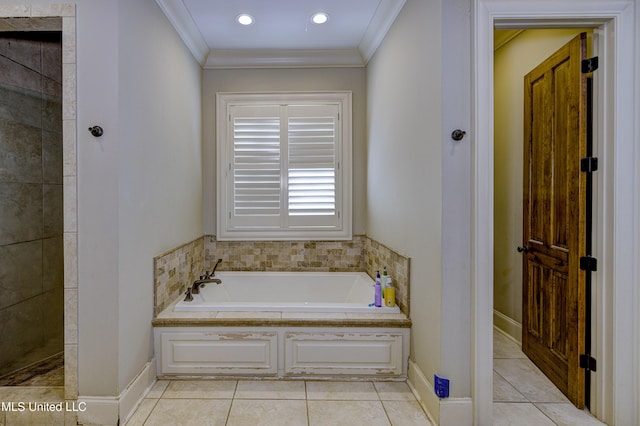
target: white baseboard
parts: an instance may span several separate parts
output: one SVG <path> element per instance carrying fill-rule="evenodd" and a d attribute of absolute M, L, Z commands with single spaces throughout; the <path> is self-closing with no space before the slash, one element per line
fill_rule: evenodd
<path fill-rule="evenodd" d="M 436 395 L 432 384 L 428 381 L 423 373 L 417 365 L 411 360 L 409 360 L 408 379 L 410 385 L 417 395 L 418 400 L 426 409 L 429 416 L 440 426 L 456 426 L 473 425 L 473 402 L 471 398 L 451 398 L 441 399 Z"/>
<path fill-rule="evenodd" d="M 415 391 L 420 402 L 426 409 L 429 415 L 434 419 L 436 424 L 439 424 L 440 412 L 440 408 L 439 399 L 435 393 L 433 386 L 426 378 L 418 366 L 409 358 L 408 369 L 408 380 Z"/>
<path fill-rule="evenodd" d="M 102 397 L 80 396 L 78 398 L 78 407 L 82 407 L 78 414 L 78 423 L 88 425 L 117 425 L 119 417 L 118 397 Z"/>
<path fill-rule="evenodd" d="M 494 309 L 493 314 L 493 319 L 495 328 L 496 327 L 514 339 L 521 344 L 522 342 L 522 324 L 516 321 L 504 314 Z"/>
<path fill-rule="evenodd" d="M 140 402 L 156 381 L 156 360 L 152 360 L 146 364 L 139 373 L 123 391 L 119 396 L 111 397 L 78 396 L 78 404 L 83 403 L 84 411 L 78 412 L 78 421 L 80 424 L 103 425 L 118 425 L 121 419 L 126 420 L 134 412 Z"/>

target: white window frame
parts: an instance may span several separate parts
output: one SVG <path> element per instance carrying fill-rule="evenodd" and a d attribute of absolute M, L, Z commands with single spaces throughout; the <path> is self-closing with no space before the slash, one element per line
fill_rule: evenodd
<path fill-rule="evenodd" d="M 216 216 L 217 240 L 348 240 L 352 238 L 352 93 L 344 90 L 339 92 L 289 92 L 267 93 L 216 93 L 217 112 L 216 117 L 217 190 L 216 198 L 218 207 Z M 241 224 L 233 220 L 233 176 L 230 172 L 233 160 L 233 136 L 234 126 L 231 120 L 232 107 L 243 106 L 272 106 L 274 105 L 288 106 L 315 105 L 337 105 L 339 117 L 336 132 L 336 193 L 335 197 L 336 217 L 330 223 L 295 225 L 295 221 L 289 222 L 287 212 L 281 208 L 280 212 L 283 218 L 279 225 L 265 226 L 253 225 L 245 221 Z M 283 194 L 286 194 L 286 185 L 283 178 Z M 281 168 L 288 166 L 282 161 Z"/>

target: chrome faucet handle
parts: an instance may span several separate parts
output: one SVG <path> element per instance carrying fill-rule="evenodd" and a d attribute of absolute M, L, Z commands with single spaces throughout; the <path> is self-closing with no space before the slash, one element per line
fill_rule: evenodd
<path fill-rule="evenodd" d="M 201 282 L 203 280 L 198 280 L 193 283 L 190 289 L 191 289 L 192 294 L 198 294 L 200 293 L 200 289 L 201 287 L 205 287 L 205 283 Z"/>
<path fill-rule="evenodd" d="M 221 258 L 219 259 L 218 259 L 211 273 L 210 277 L 214 276 L 215 274 L 215 272 L 222 261 L 222 258 Z"/>
<path fill-rule="evenodd" d="M 185 301 L 189 302 L 193 300 L 191 287 L 188 287 L 185 293 L 186 296 L 184 300 Z"/>

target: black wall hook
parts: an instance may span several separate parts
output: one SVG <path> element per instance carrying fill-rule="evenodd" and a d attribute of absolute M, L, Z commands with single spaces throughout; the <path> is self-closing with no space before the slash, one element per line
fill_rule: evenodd
<path fill-rule="evenodd" d="M 99 137 L 103 135 L 104 133 L 103 129 L 99 126 L 91 126 L 93 127 L 89 127 L 88 129 L 94 137 Z"/>
<path fill-rule="evenodd" d="M 452 132 L 451 137 L 454 141 L 459 141 L 463 139 L 466 133 L 465 131 L 458 129 L 457 129 Z"/>

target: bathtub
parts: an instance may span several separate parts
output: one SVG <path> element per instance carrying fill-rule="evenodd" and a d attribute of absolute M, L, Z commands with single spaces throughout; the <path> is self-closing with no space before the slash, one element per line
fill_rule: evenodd
<path fill-rule="evenodd" d="M 400 313 L 398 306 L 390 307 L 380 307 L 368 306 L 373 303 L 375 282 L 364 272 L 221 272 L 216 273 L 217 278 L 221 279 L 221 284 L 209 283 L 200 289 L 200 294 L 194 294 L 192 302 L 180 301 L 175 305 L 174 311 L 272 311 L 295 312 L 353 312 L 376 313 Z"/>

